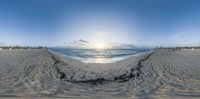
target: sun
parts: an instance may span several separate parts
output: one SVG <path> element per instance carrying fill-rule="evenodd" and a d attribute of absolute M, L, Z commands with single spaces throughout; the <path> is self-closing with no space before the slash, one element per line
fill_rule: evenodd
<path fill-rule="evenodd" d="M 101 42 L 96 42 L 98 43 L 94 43 L 93 46 L 94 49 L 106 49 L 107 47 L 107 45 L 105 43 Z"/>

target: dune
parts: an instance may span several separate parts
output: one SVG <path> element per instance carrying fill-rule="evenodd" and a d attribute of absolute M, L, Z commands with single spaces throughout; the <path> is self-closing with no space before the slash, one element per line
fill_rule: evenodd
<path fill-rule="evenodd" d="M 165 49 L 160 49 L 153 52 L 147 53 L 143 55 L 130 57 L 121 61 L 113 63 L 83 63 L 79 61 L 72 59 L 66 58 L 61 55 L 52 52 L 46 49 L 18 49 L 8 50 L 0 50 L 0 98 L 9 99 L 25 99 L 29 98 L 33 99 L 36 98 L 46 99 L 53 98 L 57 99 L 64 98 L 85 99 L 104 98 L 102 99 L 108 98 L 113 99 L 118 98 L 122 99 L 143 98 L 157 98 L 168 99 L 172 98 L 181 99 L 185 99 L 189 98 L 198 99 L 200 96 L 200 60 L 200 50 L 196 49 L 192 50 L 169 51 Z"/>

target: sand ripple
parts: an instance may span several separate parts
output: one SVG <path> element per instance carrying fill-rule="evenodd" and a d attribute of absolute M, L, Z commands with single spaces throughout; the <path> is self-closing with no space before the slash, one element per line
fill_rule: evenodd
<path fill-rule="evenodd" d="M 4 50 L 0 51 L 0 74 L 1 78 L 0 83 L 0 97 L 9 97 L 32 96 L 40 96 L 61 98 L 64 97 L 70 97 L 89 98 L 87 97 L 100 98 L 160 98 L 179 98 L 177 97 L 186 98 L 196 98 L 200 97 L 200 50 L 186 50 L 176 51 L 158 50 L 152 53 L 136 57 L 131 57 L 127 59 L 115 63 L 101 64 L 87 64 L 79 62 L 75 60 L 63 58 L 57 54 L 53 54 L 46 50 L 35 50 L 13 50 L 12 51 Z"/>

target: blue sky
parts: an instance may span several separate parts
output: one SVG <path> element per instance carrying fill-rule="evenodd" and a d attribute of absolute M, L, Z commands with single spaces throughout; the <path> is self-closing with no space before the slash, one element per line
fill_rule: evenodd
<path fill-rule="evenodd" d="M 0 0 L 0 41 L 9 44 L 15 44 L 35 46 L 39 45 L 50 46 L 57 46 L 62 45 L 66 42 L 71 42 L 75 40 L 82 39 L 93 42 L 98 41 L 104 42 L 119 43 L 124 43 L 133 44 L 137 46 L 169 46 L 192 45 L 200 45 L 200 27 L 200 0 Z"/>

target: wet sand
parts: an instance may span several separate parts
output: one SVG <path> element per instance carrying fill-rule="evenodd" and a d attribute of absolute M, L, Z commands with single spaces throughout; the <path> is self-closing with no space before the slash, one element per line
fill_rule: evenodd
<path fill-rule="evenodd" d="M 131 57 L 127 59 L 113 63 L 101 64 L 96 63 L 94 64 L 88 64 L 80 62 L 76 60 L 70 59 L 65 58 L 60 55 L 56 53 L 53 53 L 45 49 L 21 49 L 7 50 L 5 49 L 0 51 L 0 99 L 25 99 L 29 98 L 34 99 L 50 99 L 48 98 L 57 99 L 63 98 L 82 99 L 102 99 L 106 98 L 110 99 L 114 99 L 118 98 L 123 99 L 136 99 L 140 98 L 144 99 L 148 98 L 159 99 L 169 99 L 173 98 L 178 99 L 186 99 L 190 98 L 195 99 L 200 99 L 200 50 L 197 49 L 193 50 L 188 49 L 186 50 L 175 51 L 171 51 L 164 49 L 160 49 L 153 52 L 144 55 Z"/>

